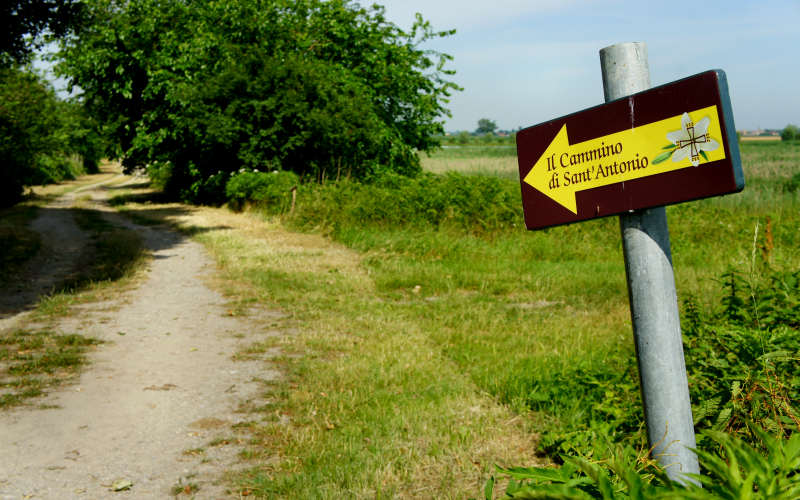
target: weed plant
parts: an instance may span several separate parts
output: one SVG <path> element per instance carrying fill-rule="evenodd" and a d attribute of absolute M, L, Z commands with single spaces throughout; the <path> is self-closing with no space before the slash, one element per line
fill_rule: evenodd
<path fill-rule="evenodd" d="M 785 438 L 800 430 L 799 386 L 800 326 L 800 272 L 772 272 L 764 285 L 748 282 L 735 272 L 724 273 L 722 282 L 725 293 L 718 308 L 705 314 L 693 298 L 687 297 L 684 301 L 682 324 L 694 420 L 697 429 L 722 431 L 741 438 L 752 446 L 760 446 L 754 427 Z M 587 456 L 604 456 L 610 448 L 622 443 L 641 449 L 646 448 L 637 380 L 635 360 L 629 352 L 622 350 L 613 354 L 603 363 L 562 365 L 557 357 L 551 361 L 552 369 L 516 382 L 523 386 L 516 391 L 528 395 L 525 401 L 530 408 L 562 417 L 545 427 L 540 444 L 543 451 L 553 457 L 568 454 Z M 697 442 L 700 449 L 710 450 L 714 445 L 701 438 Z"/>
<path fill-rule="evenodd" d="M 299 183 L 299 177 L 291 171 L 274 171 L 270 172 L 244 171 L 233 175 L 226 185 L 226 194 L 229 206 L 235 210 L 242 210 L 246 204 L 250 203 L 270 207 L 270 209 L 279 213 L 284 213 L 291 210 L 291 189 L 296 188 Z"/>
<path fill-rule="evenodd" d="M 707 437 L 721 449 L 721 454 L 698 450 L 698 458 L 704 473 L 683 484 L 671 481 L 660 468 L 648 460 L 637 457 L 631 448 L 619 448 L 601 464 L 577 457 L 565 457 L 563 467 L 515 468 L 498 468 L 499 473 L 512 479 L 505 492 L 505 498 L 570 499 L 578 500 L 593 499 L 613 500 L 620 499 L 652 500 L 657 499 L 674 499 L 717 500 L 721 499 L 790 500 L 800 497 L 800 475 L 796 474 L 800 466 L 800 433 L 787 440 L 778 439 L 762 431 L 756 431 L 764 449 L 755 449 L 743 440 L 723 433 L 707 433 Z M 487 500 L 494 498 L 495 479 L 491 478 L 487 483 L 484 493 Z"/>

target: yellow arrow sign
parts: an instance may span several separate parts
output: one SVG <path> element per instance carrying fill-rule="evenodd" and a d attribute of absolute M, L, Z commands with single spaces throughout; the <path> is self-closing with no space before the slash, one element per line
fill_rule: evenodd
<path fill-rule="evenodd" d="M 524 178 L 525 182 L 577 215 L 576 192 L 691 167 L 700 167 L 704 164 L 726 158 L 717 106 L 710 106 L 669 118 L 575 144 L 569 144 L 566 124 L 562 127 L 546 150 Z"/>

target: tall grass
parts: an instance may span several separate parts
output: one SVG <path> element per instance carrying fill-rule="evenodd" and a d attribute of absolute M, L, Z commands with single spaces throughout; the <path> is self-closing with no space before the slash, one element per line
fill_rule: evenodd
<path fill-rule="evenodd" d="M 347 201 L 337 212 L 320 210 L 317 199 L 307 205 L 317 219 L 307 218 L 302 197 L 291 223 L 306 230 L 323 227 L 337 240 L 366 254 L 364 262 L 379 292 L 393 297 L 415 291 L 427 300 L 408 308 L 446 355 L 460 365 L 480 386 L 521 411 L 534 408 L 542 422 L 550 422 L 555 433 L 543 440 L 543 449 L 557 454 L 565 442 L 568 449 L 590 450 L 601 436 L 586 434 L 578 444 L 570 434 L 588 414 L 613 422 L 615 412 L 640 411 L 622 257 L 616 219 L 610 218 L 536 232 L 525 232 L 518 217 L 487 231 L 468 230 L 482 224 L 478 211 L 464 211 L 459 225 L 422 227 L 405 220 L 414 217 L 414 207 L 404 206 L 403 218 L 397 218 L 390 202 L 386 213 L 362 207 L 386 207 L 383 196 L 365 187 L 362 192 L 349 192 Z M 668 207 L 676 279 L 680 297 L 711 311 L 726 296 L 718 281 L 729 269 L 749 270 L 755 245 L 768 270 L 795 270 L 800 268 L 800 194 L 790 186 L 800 169 L 800 148 L 793 145 L 759 143 L 742 145 L 747 184 L 744 193 Z M 618 398 L 592 411 L 577 395 L 582 390 L 587 401 L 602 401 L 604 397 Z M 637 434 L 642 425 L 626 423 L 617 430 L 622 434 Z M 519 187 L 515 182 L 502 179 L 497 180 L 509 194 Z M 440 158 L 472 155 L 467 150 L 454 154 L 452 148 L 441 153 Z M 472 183 L 472 178 L 450 173 L 455 182 Z M 510 211 L 519 214 L 518 199 L 509 199 Z M 622 389 L 612 394 L 603 393 L 610 384 Z M 483 203 L 489 213 L 497 207 L 495 203 Z M 595 397 L 585 392 L 592 386 L 599 391 Z M 402 190 L 394 190 L 402 200 Z M 362 216 L 351 217 L 353 210 Z"/>
<path fill-rule="evenodd" d="M 466 174 L 478 174 L 495 176 L 517 181 L 519 175 L 515 146 L 466 146 L 447 146 L 430 154 L 421 156 L 421 163 L 423 170 L 438 174 L 449 172 L 458 172 Z"/>

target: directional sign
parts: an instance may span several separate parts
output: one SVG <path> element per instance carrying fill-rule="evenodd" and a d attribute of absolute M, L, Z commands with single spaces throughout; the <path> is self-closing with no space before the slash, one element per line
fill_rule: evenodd
<path fill-rule="evenodd" d="M 522 130 L 516 136 L 525 220 L 529 230 L 739 191 L 745 187 L 725 75 L 720 69 L 706 72 Z"/>

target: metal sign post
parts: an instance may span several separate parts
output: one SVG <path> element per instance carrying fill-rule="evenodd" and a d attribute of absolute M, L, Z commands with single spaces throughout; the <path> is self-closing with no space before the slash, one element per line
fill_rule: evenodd
<path fill-rule="evenodd" d="M 700 474 L 697 456 L 690 450 L 696 446 L 681 335 L 679 316 L 665 208 L 661 206 L 620 215 L 620 221 L 632 319 L 648 437 L 653 456 L 663 466 L 671 479 L 681 482 L 689 480 L 684 473 Z M 602 49 L 600 54 L 605 100 L 610 101 L 650 88 L 650 80 L 646 45 L 642 43 L 622 43 Z"/>
<path fill-rule="evenodd" d="M 606 103 L 523 129 L 516 136 L 525 226 L 532 230 L 613 215 L 619 216 L 644 411 L 652 453 L 673 480 L 697 482 L 685 474 L 699 474 L 698 458 L 691 450 L 696 446 L 684 357 L 665 205 L 738 192 L 745 186 L 725 72 L 714 69 L 651 89 L 646 46 L 642 43 L 622 43 L 600 50 L 603 85 Z"/>

